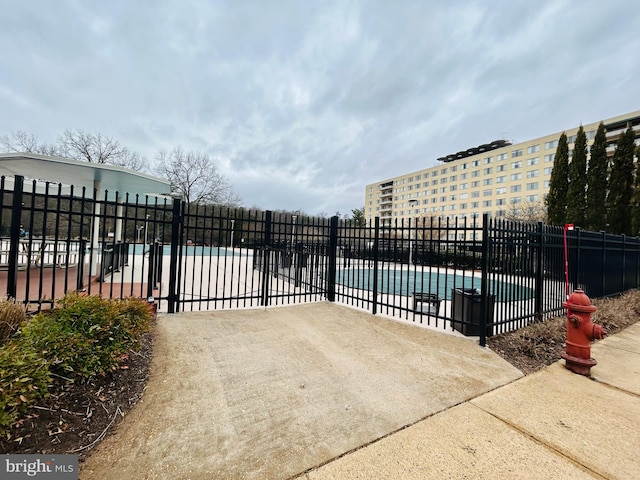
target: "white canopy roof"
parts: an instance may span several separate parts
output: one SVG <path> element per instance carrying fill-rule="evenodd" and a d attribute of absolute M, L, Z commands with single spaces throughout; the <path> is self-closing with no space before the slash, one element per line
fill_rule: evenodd
<path fill-rule="evenodd" d="M 0 175 L 22 176 L 34 179 L 72 185 L 77 188 L 87 187 L 87 193 L 92 194 L 94 188 L 100 189 L 100 194 L 107 190 L 111 193 L 119 192 L 121 198 L 127 193 L 131 195 L 169 195 L 171 190 L 169 181 L 117 166 L 105 164 L 100 164 L 58 157 L 27 153 L 1 153 L 0 158 Z"/>

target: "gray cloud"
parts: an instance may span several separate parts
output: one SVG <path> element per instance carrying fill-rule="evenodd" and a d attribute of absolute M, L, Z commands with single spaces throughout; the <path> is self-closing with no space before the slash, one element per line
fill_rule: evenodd
<path fill-rule="evenodd" d="M 510 2 L 494 1 L 251 2 L 168 1 L 146 2 L 86 2 L 33 0 L 28 2 L 1 2 L 4 24 L 0 34 L 0 135 L 21 129 L 50 142 L 66 128 L 80 128 L 110 135 L 153 160 L 158 151 L 178 146 L 210 153 L 248 206 L 333 213 L 363 206 L 365 184 L 436 164 L 436 157 L 505 136 L 513 140 L 523 140 L 638 109 L 640 66 L 636 59 L 640 41 L 635 32 L 640 19 L 640 6 L 634 0 Z"/>

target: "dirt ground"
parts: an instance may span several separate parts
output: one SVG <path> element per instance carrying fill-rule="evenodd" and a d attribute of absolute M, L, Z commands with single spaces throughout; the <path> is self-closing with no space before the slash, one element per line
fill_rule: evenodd
<path fill-rule="evenodd" d="M 143 396 L 149 376 L 149 371 L 153 349 L 153 334 L 146 334 L 140 349 L 132 352 L 118 370 L 103 377 L 90 378 L 86 381 L 58 378 L 52 387 L 50 396 L 32 409 L 29 414 L 14 425 L 7 436 L 0 438 L 0 453 L 77 453 L 82 463 L 105 437 L 114 433 L 124 417 Z M 527 375 L 559 360 L 564 347 L 566 317 L 557 317 L 510 333 L 498 335 L 488 339 L 487 346 Z M 593 316 L 594 322 L 603 325 L 609 334 L 613 334 L 640 320 L 640 291 L 633 291 L 616 298 L 597 300 L 593 302 L 599 309 Z"/>

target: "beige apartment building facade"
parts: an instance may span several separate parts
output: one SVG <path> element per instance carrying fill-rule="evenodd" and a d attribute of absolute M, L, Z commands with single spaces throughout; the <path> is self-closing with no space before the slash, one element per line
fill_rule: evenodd
<path fill-rule="evenodd" d="M 480 222 L 483 214 L 487 213 L 495 218 L 521 217 L 543 206 L 548 190 L 554 159 L 561 131 L 538 138 L 519 143 L 512 143 L 502 140 L 475 147 L 439 158 L 440 165 L 386 179 L 366 186 L 364 212 L 367 222 L 379 216 L 382 225 L 399 225 L 402 220 L 433 217 L 459 222 L 466 218 L 469 224 L 475 219 Z M 631 125 L 636 132 L 636 144 L 640 138 L 640 110 L 602 121 L 607 129 L 608 154 L 613 155 L 617 139 Z M 601 121 L 583 125 L 590 147 Z M 569 143 L 569 152 L 571 156 L 579 127 L 565 130 Z"/>

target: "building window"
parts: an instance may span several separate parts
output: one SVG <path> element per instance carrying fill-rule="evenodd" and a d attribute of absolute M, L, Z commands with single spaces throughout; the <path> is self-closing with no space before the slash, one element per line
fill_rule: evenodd
<path fill-rule="evenodd" d="M 541 149 L 540 148 L 539 144 L 537 145 L 533 145 L 528 147 L 527 149 L 527 153 L 529 154 L 537 152 Z"/>
<path fill-rule="evenodd" d="M 471 202 L 471 208 L 478 208 L 479 206 L 479 202 Z"/>
<path fill-rule="evenodd" d="M 521 149 L 517 149 L 519 150 L 513 150 L 511 154 L 512 158 L 519 157 L 523 155 L 523 150 Z"/>
<path fill-rule="evenodd" d="M 498 206 L 507 204 L 506 203 L 506 199 L 502 198 L 496 200 L 496 205 Z"/>
<path fill-rule="evenodd" d="M 526 176 L 528 177 L 526 178 L 531 178 L 538 177 L 539 173 L 539 170 L 531 170 L 533 171 L 528 171 Z"/>
<path fill-rule="evenodd" d="M 511 181 L 521 180 L 522 176 L 521 172 L 516 174 L 512 174 L 511 177 Z"/>
<path fill-rule="evenodd" d="M 503 153 L 498 155 L 497 156 L 497 160 L 500 161 L 506 160 L 508 157 L 507 153 Z"/>
<path fill-rule="evenodd" d="M 487 196 L 491 196 L 492 194 L 492 190 L 484 190 L 483 192 L 483 196 L 485 197 Z"/>
<path fill-rule="evenodd" d="M 468 194 L 466 193 L 460 195 L 460 199 L 466 199 L 468 198 Z"/>
<path fill-rule="evenodd" d="M 446 187 L 442 187 L 441 189 L 440 187 L 440 193 L 445 193 L 447 191 Z"/>
<path fill-rule="evenodd" d="M 480 172 L 478 171 L 473 171 L 471 176 L 473 177 L 477 177 L 480 176 Z"/>
<path fill-rule="evenodd" d="M 568 136 L 567 138 L 567 142 L 570 144 L 575 143 L 576 137 L 575 133 L 574 135 Z"/>
<path fill-rule="evenodd" d="M 490 200 L 486 200 L 484 201 L 483 202 L 483 207 L 491 207 L 492 205 L 492 201 Z"/>
<path fill-rule="evenodd" d="M 479 198 L 480 195 L 478 191 L 475 191 L 471 193 L 471 198 Z"/>
<path fill-rule="evenodd" d="M 452 175 L 451 177 L 450 175 L 449 181 L 453 182 L 457 181 L 457 175 Z"/>
<path fill-rule="evenodd" d="M 476 167 L 480 165 L 480 160 L 475 160 L 470 163 L 472 163 L 472 167 Z"/>
<path fill-rule="evenodd" d="M 447 178 L 441 178 L 440 180 L 440 184 L 444 184 L 447 183 Z"/>
<path fill-rule="evenodd" d="M 517 204 L 521 203 L 521 197 L 513 197 L 510 199 L 510 203 L 513 204 Z"/>
<path fill-rule="evenodd" d="M 558 142 L 558 140 L 553 140 L 555 141 L 549 141 L 545 143 L 545 149 L 553 149 L 557 148 Z"/>
<path fill-rule="evenodd" d="M 521 190 L 521 185 L 512 185 L 510 188 L 511 193 L 520 192 Z"/>
<path fill-rule="evenodd" d="M 511 169 L 518 169 L 522 167 L 522 163 L 521 161 L 511 162 Z"/>
<path fill-rule="evenodd" d="M 456 172 L 457 170 L 457 166 L 452 166 L 450 169 L 451 172 Z"/>
<path fill-rule="evenodd" d="M 449 190 L 452 191 L 456 191 L 457 187 L 456 185 L 453 185 L 449 187 Z"/>
<path fill-rule="evenodd" d="M 530 166 L 537 165 L 539 162 L 539 157 L 535 157 L 527 160 L 527 165 Z"/>
<path fill-rule="evenodd" d="M 460 184 L 460 189 L 463 190 L 464 190 L 468 188 L 468 184 L 467 183 L 464 183 Z"/>
<path fill-rule="evenodd" d="M 467 209 L 467 203 L 461 203 L 460 205 L 460 209 L 465 210 L 463 209 Z"/>
<path fill-rule="evenodd" d="M 506 165 L 499 165 L 497 168 L 497 172 L 502 172 L 506 170 Z"/>
<path fill-rule="evenodd" d="M 468 173 L 465 173 L 461 174 L 460 179 L 461 177 L 461 180 L 467 179 L 468 177 Z"/>
<path fill-rule="evenodd" d="M 506 194 L 506 187 L 501 187 L 496 189 L 496 194 Z"/>
<path fill-rule="evenodd" d="M 488 178 L 483 180 L 483 184 L 484 186 L 491 185 L 493 181 L 493 179 L 492 178 Z"/>
<path fill-rule="evenodd" d="M 432 180 L 431 183 L 431 185 L 437 185 L 438 183 L 438 181 L 436 180 Z"/>
<path fill-rule="evenodd" d="M 479 185 L 479 181 L 475 181 L 471 182 L 471 188 L 477 188 Z"/>
<path fill-rule="evenodd" d="M 506 176 L 500 176 L 496 178 L 496 183 L 505 183 L 506 181 Z"/>
<path fill-rule="evenodd" d="M 493 171 L 492 167 L 487 167 L 489 168 L 485 168 L 483 172 L 484 175 L 488 175 L 493 173 Z"/>
<path fill-rule="evenodd" d="M 537 190 L 538 188 L 539 183 L 537 182 L 533 182 L 531 183 L 527 183 L 526 188 L 528 190 Z"/>
<path fill-rule="evenodd" d="M 437 189 L 433 189 L 432 188 L 431 193 L 435 195 L 436 193 L 437 195 L 438 191 Z"/>
<path fill-rule="evenodd" d="M 554 160 L 554 154 L 546 154 L 544 157 L 544 162 L 546 163 L 553 162 Z"/>
<path fill-rule="evenodd" d="M 493 159 L 493 157 L 488 157 L 484 159 L 484 163 L 487 164 L 488 164 L 492 163 Z"/>
<path fill-rule="evenodd" d="M 529 195 L 527 196 L 526 197 L 526 201 L 529 202 L 537 202 L 538 200 L 538 195 Z"/>
<path fill-rule="evenodd" d="M 544 175 L 550 175 L 552 171 L 552 167 L 548 167 L 544 169 Z"/>

